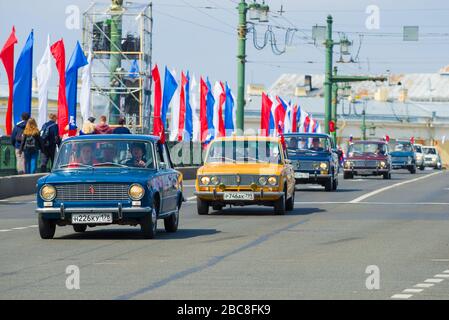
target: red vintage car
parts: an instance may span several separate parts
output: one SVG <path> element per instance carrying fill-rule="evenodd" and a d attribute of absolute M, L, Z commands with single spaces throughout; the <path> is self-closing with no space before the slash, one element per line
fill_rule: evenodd
<path fill-rule="evenodd" d="M 366 176 L 378 176 L 382 175 L 384 179 L 391 179 L 391 157 L 390 157 L 387 143 L 383 141 L 356 141 L 350 145 L 347 153 L 347 157 L 344 163 L 344 179 L 352 179 L 355 175 Z"/>

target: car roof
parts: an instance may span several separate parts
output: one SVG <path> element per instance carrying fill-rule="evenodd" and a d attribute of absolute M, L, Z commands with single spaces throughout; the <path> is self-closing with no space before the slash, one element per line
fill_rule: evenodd
<path fill-rule="evenodd" d="M 213 142 L 218 141 L 263 141 L 276 142 L 280 142 L 280 138 L 278 137 L 255 136 L 227 136 L 225 137 L 219 137 L 214 139 Z"/>
<path fill-rule="evenodd" d="M 354 141 L 351 143 L 356 144 L 356 143 L 359 144 L 386 144 L 386 141 L 374 140 L 356 140 L 358 141 Z"/>
<path fill-rule="evenodd" d="M 431 148 L 436 149 L 436 147 L 434 146 L 422 146 L 422 148 Z"/>
<path fill-rule="evenodd" d="M 151 141 L 159 141 L 159 137 L 151 135 L 129 134 L 86 134 L 88 135 L 75 136 L 64 140 L 64 142 L 71 141 L 100 141 L 117 140 L 140 141 L 144 140 Z"/>
<path fill-rule="evenodd" d="M 304 136 L 324 138 L 331 138 L 331 136 L 327 134 L 321 133 L 301 133 L 297 132 L 299 133 L 290 133 L 284 134 L 284 137 Z"/>

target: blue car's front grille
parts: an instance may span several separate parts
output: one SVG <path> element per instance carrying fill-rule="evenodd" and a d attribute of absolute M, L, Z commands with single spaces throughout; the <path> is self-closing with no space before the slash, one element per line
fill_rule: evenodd
<path fill-rule="evenodd" d="M 392 157 L 392 162 L 395 163 L 402 164 L 406 164 L 408 162 L 408 158 L 406 157 Z"/>
<path fill-rule="evenodd" d="M 129 200 L 128 191 L 130 185 L 124 184 L 66 184 L 62 185 L 57 185 L 55 186 L 57 194 L 55 201 L 85 201 L 118 200 Z"/>

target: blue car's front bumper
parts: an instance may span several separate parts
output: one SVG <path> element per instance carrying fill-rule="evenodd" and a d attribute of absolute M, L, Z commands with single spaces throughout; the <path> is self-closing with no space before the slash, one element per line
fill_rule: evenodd
<path fill-rule="evenodd" d="M 120 206 L 114 207 L 69 207 L 67 208 L 62 205 L 58 208 L 53 207 L 45 208 L 38 208 L 34 211 L 39 214 L 42 214 L 43 218 L 46 219 L 59 220 L 68 222 L 71 221 L 71 214 L 81 213 L 85 214 L 90 213 L 112 213 L 114 223 L 122 220 L 137 219 L 141 218 L 150 213 L 151 213 L 152 209 L 151 207 L 124 207 Z"/>

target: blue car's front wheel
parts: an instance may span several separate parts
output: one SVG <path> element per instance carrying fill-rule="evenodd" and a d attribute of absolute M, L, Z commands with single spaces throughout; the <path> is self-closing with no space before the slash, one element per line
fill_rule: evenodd
<path fill-rule="evenodd" d="M 52 239 L 54 236 L 56 227 L 56 223 L 54 221 L 45 219 L 42 217 L 42 213 L 39 213 L 38 218 L 38 222 L 40 237 L 43 239 Z"/>
<path fill-rule="evenodd" d="M 157 229 L 157 212 L 155 208 L 153 208 L 151 212 L 151 214 L 148 214 L 143 217 L 140 222 L 141 230 L 144 237 L 144 238 L 148 239 L 152 239 L 155 237 Z"/>

